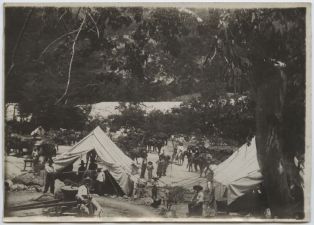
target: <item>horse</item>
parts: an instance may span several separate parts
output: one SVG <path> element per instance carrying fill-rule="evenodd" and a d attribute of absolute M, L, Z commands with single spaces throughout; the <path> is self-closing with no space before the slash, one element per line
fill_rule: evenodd
<path fill-rule="evenodd" d="M 200 169 L 200 177 L 202 177 L 203 171 L 205 176 L 206 176 L 208 171 L 210 171 L 210 165 L 212 162 L 212 156 L 210 154 L 202 153 L 201 153 L 198 158 L 198 161 Z"/>
<path fill-rule="evenodd" d="M 191 172 L 193 169 L 192 165 L 193 163 L 193 156 L 191 152 L 192 151 L 186 151 L 182 153 L 183 157 L 182 155 L 183 159 L 186 155 L 188 160 L 187 167 L 188 171 Z"/>
<path fill-rule="evenodd" d="M 137 165 L 138 163 L 138 158 L 147 158 L 147 151 L 145 147 L 137 147 L 133 149 L 130 152 L 130 157 L 131 159 L 136 161 Z"/>

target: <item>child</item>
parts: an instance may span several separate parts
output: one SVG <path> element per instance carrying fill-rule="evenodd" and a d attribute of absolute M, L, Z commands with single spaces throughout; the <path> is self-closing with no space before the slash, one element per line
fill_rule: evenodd
<path fill-rule="evenodd" d="M 157 187 L 158 183 L 158 178 L 154 177 L 155 178 L 151 178 L 153 179 L 152 188 L 152 199 L 155 200 L 157 199 L 157 195 L 158 189 Z"/>
<path fill-rule="evenodd" d="M 154 169 L 153 164 L 150 160 L 147 164 L 148 177 L 148 181 L 151 182 L 153 170 Z"/>

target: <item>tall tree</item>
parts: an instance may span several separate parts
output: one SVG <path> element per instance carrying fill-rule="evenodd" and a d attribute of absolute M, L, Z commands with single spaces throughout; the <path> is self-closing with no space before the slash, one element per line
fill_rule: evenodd
<path fill-rule="evenodd" d="M 296 186 L 299 190 L 301 185 L 297 165 L 294 164 L 294 157 L 304 154 L 305 146 L 304 142 L 305 96 L 305 8 L 296 9 L 271 9 L 221 10 L 219 22 L 217 26 L 217 37 L 216 48 L 222 50 L 226 65 L 232 70 L 229 75 L 233 76 L 238 71 L 250 81 L 251 89 L 256 101 L 256 140 L 259 163 L 263 174 L 269 202 L 273 215 L 279 217 L 290 217 L 303 212 L 303 195 L 294 195 Z M 293 109 L 299 109 L 292 119 Z"/>

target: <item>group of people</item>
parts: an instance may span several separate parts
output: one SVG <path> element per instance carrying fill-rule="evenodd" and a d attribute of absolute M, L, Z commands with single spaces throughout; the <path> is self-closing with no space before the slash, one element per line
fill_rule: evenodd
<path fill-rule="evenodd" d="M 78 175 L 78 180 L 79 182 L 83 180 L 84 180 L 85 177 L 89 177 L 91 180 L 90 189 L 95 193 L 99 195 L 103 195 L 105 190 L 106 174 L 106 172 L 109 170 L 105 168 L 98 168 L 98 166 L 95 159 L 91 158 L 90 161 L 88 168 L 87 168 L 85 163 L 84 160 L 81 160 L 80 166 L 77 173 Z"/>
<path fill-rule="evenodd" d="M 97 164 L 95 163 L 91 163 L 89 169 L 97 169 L 97 170 L 96 179 L 94 180 L 87 175 L 83 177 L 80 181 L 80 185 L 78 188 L 78 192 L 76 196 L 76 200 L 78 201 L 78 207 L 80 211 L 80 215 L 84 216 L 93 215 L 100 215 L 102 209 L 95 199 L 92 198 L 90 194 L 93 188 L 93 184 L 96 188 L 96 193 L 102 193 L 103 191 L 102 185 L 104 184 L 105 179 L 105 175 L 104 170 L 98 169 L 97 168 Z M 44 192 L 45 194 L 50 189 L 50 193 L 54 194 L 55 188 L 55 184 L 56 170 L 53 164 L 53 159 L 49 158 L 45 166 L 46 177 L 45 181 Z M 86 171 L 86 169 L 84 161 L 82 159 L 80 167 L 78 171 L 78 176 L 82 176 Z M 89 173 L 92 174 L 94 173 Z"/>
<path fill-rule="evenodd" d="M 90 189 L 94 192 L 100 195 L 104 195 L 104 186 L 106 179 L 106 170 L 108 169 L 98 168 L 98 166 L 95 158 L 91 157 L 90 161 L 88 168 L 86 163 L 82 159 L 76 175 L 76 180 L 73 176 L 73 172 L 72 174 L 73 165 L 71 165 L 71 168 L 60 173 L 58 175 L 65 173 L 66 177 L 70 176 L 71 180 L 75 181 L 75 179 L 79 184 L 83 181 L 85 177 L 89 177 L 91 180 L 91 187 Z M 45 165 L 45 174 L 46 172 L 45 180 L 44 193 L 45 193 L 50 189 L 51 194 L 54 194 L 55 186 L 55 180 L 57 175 L 56 170 L 54 166 L 52 158 L 48 158 L 47 163 Z"/>
<path fill-rule="evenodd" d="M 160 154 L 158 159 L 156 162 L 157 167 L 156 170 L 156 176 L 159 178 L 163 176 L 166 176 L 167 170 L 168 167 L 171 162 L 171 157 L 167 155 L 161 154 Z M 146 171 L 147 169 L 147 173 L 148 181 L 150 182 L 152 181 L 153 175 L 154 166 L 152 161 L 148 161 L 147 158 L 143 158 L 141 169 L 140 178 L 144 178 L 145 176 Z"/>

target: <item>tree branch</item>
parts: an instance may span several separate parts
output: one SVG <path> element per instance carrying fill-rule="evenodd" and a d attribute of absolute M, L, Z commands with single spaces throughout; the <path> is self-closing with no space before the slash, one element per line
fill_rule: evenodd
<path fill-rule="evenodd" d="M 215 57 L 217 52 L 216 47 L 215 47 L 213 56 L 211 58 L 210 56 L 210 52 L 206 57 L 206 58 L 203 64 L 203 66 L 205 66 L 209 59 L 210 64 L 214 58 Z"/>
<path fill-rule="evenodd" d="M 79 31 L 79 29 L 75 29 L 77 30 L 74 30 L 70 32 L 64 34 L 60 36 L 49 44 L 47 46 L 41 53 L 39 57 L 37 58 L 40 59 L 42 57 L 51 46 L 63 38 L 78 31 Z"/>
<path fill-rule="evenodd" d="M 91 19 L 95 26 L 97 33 L 98 39 L 100 37 L 100 33 L 96 22 L 93 18 L 91 14 L 89 12 L 87 13 L 88 15 Z"/>
<path fill-rule="evenodd" d="M 29 12 L 24 22 L 23 27 L 22 27 L 20 32 L 15 46 L 13 50 L 12 58 L 11 63 L 9 70 L 7 74 L 7 76 L 9 76 L 15 67 L 15 59 L 17 52 L 18 49 L 20 44 L 25 31 L 28 24 L 30 20 L 31 16 L 33 12 L 33 7 Z"/>
<path fill-rule="evenodd" d="M 71 75 L 72 65 L 75 53 L 75 46 L 78 39 L 80 33 L 86 20 L 86 16 L 85 16 L 80 26 L 73 42 L 72 49 L 71 59 L 70 60 L 68 74 L 68 79 L 65 91 L 61 97 L 56 101 L 55 105 L 56 105 L 61 101 L 62 101 L 65 96 L 67 95 L 71 79 Z"/>

